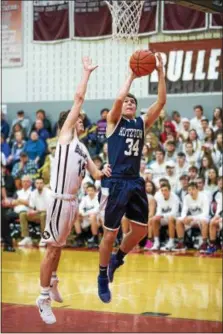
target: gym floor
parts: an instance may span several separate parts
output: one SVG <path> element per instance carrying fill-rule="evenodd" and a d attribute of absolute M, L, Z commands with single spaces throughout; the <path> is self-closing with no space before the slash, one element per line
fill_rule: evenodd
<path fill-rule="evenodd" d="M 218 253 L 214 256 L 201 255 L 197 252 L 188 252 L 184 254 L 160 253 L 155 254 L 148 252 L 141 253 L 135 252 L 129 254 L 125 261 L 125 265 L 118 270 L 111 288 L 113 297 L 111 303 L 103 304 L 97 296 L 98 251 L 64 249 L 62 255 L 58 273 L 60 281 L 59 287 L 64 299 L 64 304 L 53 303 L 54 312 L 57 318 L 57 323 L 53 325 L 45 325 L 40 318 L 35 304 L 35 300 L 39 292 L 39 266 L 45 250 L 34 248 L 17 248 L 15 253 L 2 252 L 2 333 L 17 332 L 41 333 L 104 332 L 198 332 L 219 333 L 223 331 L 222 324 L 222 254 Z"/>

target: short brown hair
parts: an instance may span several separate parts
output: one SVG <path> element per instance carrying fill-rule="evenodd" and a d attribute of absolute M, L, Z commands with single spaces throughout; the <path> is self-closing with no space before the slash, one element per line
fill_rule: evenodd
<path fill-rule="evenodd" d="M 58 124 L 58 128 L 61 130 L 66 119 L 70 111 L 70 110 L 66 111 L 61 112 L 59 117 Z"/>

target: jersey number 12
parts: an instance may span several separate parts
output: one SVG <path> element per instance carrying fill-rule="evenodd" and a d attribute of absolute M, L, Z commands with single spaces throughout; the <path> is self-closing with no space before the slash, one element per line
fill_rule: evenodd
<path fill-rule="evenodd" d="M 139 154 L 139 139 L 138 139 L 134 142 L 135 141 L 131 138 L 127 138 L 126 140 L 126 144 L 128 144 L 128 150 L 125 150 L 124 153 L 126 156 L 132 156 L 130 155 L 138 156 Z"/>

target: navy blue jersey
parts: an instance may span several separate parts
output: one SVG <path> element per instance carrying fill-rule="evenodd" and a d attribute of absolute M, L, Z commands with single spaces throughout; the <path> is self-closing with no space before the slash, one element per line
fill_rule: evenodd
<path fill-rule="evenodd" d="M 114 132 L 108 137 L 108 160 L 112 170 L 112 177 L 138 177 L 140 170 L 140 164 L 143 146 L 144 144 L 144 123 L 142 118 L 138 117 L 132 120 L 129 120 L 123 117 L 122 117 Z"/>

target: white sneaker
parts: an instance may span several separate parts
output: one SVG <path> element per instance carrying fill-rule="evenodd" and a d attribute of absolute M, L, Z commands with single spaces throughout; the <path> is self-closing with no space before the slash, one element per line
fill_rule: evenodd
<path fill-rule="evenodd" d="M 154 243 L 152 247 L 151 249 L 150 247 L 150 251 L 156 251 L 160 249 L 160 244 L 155 242 Z"/>
<path fill-rule="evenodd" d="M 45 242 L 41 239 L 38 245 L 40 247 L 46 247 L 47 243 L 46 245 L 46 242 Z"/>
<path fill-rule="evenodd" d="M 168 241 L 166 245 L 160 248 L 161 251 L 172 251 L 173 250 L 175 246 L 174 243 Z"/>
<path fill-rule="evenodd" d="M 51 279 L 50 288 L 51 288 L 50 291 L 50 298 L 55 301 L 61 303 L 63 302 L 63 299 L 58 289 L 58 285 L 59 281 L 58 279 L 53 279 L 52 281 Z"/>
<path fill-rule="evenodd" d="M 32 244 L 32 239 L 29 237 L 24 237 L 18 244 L 18 246 L 31 246 Z"/>
<path fill-rule="evenodd" d="M 46 324 L 52 324 L 56 322 L 56 320 L 55 316 L 52 311 L 51 305 L 51 301 L 50 298 L 44 299 L 40 297 L 39 296 L 36 300 L 36 304 L 39 309 L 39 312 L 42 319 Z"/>

